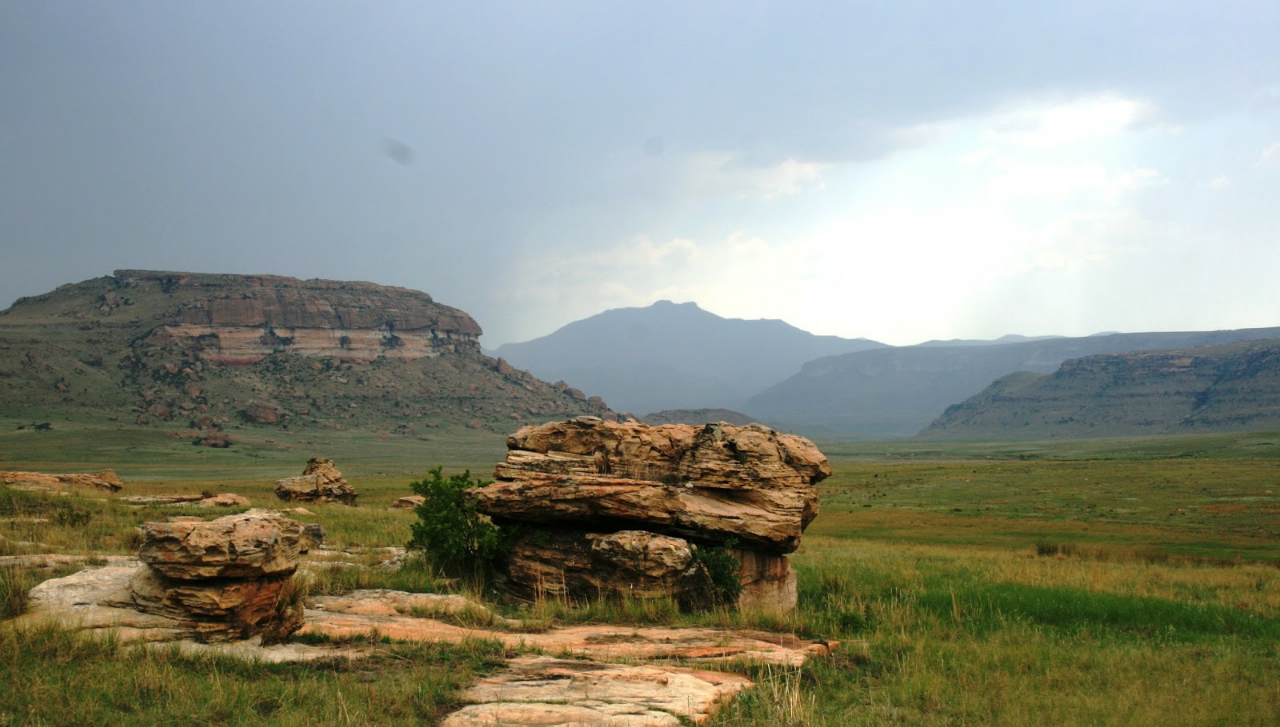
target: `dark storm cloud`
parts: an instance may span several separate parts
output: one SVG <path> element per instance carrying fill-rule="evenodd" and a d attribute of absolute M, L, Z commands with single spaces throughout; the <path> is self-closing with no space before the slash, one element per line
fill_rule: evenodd
<path fill-rule="evenodd" d="M 768 166 L 789 158 L 826 163 L 874 159 L 914 142 L 904 128 L 989 109 L 1026 95 L 1108 91 L 1153 98 L 1174 122 L 1250 102 L 1260 87 L 1277 83 L 1279 10 L 1275 3 L 859 3 L 855 4 L 687 3 L 434 4 L 121 2 L 89 4 L 5 3 L 0 18 L 0 303 L 124 266 L 357 278 L 417 287 L 499 326 L 503 315 L 487 289 L 528 241 L 531 220 L 564 217 L 568 245 L 587 250 L 632 234 L 644 220 L 691 216 L 680 160 L 705 152 L 732 152 L 737 166 Z"/>

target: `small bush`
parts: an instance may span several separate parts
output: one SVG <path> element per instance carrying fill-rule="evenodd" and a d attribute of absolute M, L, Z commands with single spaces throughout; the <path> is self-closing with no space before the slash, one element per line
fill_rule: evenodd
<path fill-rule="evenodd" d="M 504 551 L 504 538 L 498 527 L 479 512 L 476 504 L 465 497 L 465 490 L 489 484 L 472 478 L 469 471 L 446 477 L 440 465 L 428 472 L 427 477 L 410 485 L 412 491 L 426 499 L 415 510 L 419 520 L 411 525 L 412 537 L 407 547 L 424 553 L 433 566 L 449 576 L 481 579 L 496 565 Z"/>
<path fill-rule="evenodd" d="M 730 541 L 723 545 L 712 547 L 701 547 L 693 550 L 693 558 L 705 574 L 707 582 L 704 592 L 705 601 L 693 604 L 694 608 L 703 607 L 734 607 L 742 591 L 741 578 L 741 562 L 732 552 L 735 541 Z"/>

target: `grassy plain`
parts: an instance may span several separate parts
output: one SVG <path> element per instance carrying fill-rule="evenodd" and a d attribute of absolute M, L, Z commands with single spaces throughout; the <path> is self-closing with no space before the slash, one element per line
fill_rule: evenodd
<path fill-rule="evenodd" d="M 549 623 L 560 621 L 692 622 L 775 627 L 843 642 L 836 656 L 795 670 L 744 666 L 762 686 L 714 719 L 713 725 L 1177 725 L 1280 724 L 1280 439 L 1280 433 L 1034 443 L 823 443 L 836 472 L 821 488 L 823 509 L 793 560 L 800 574 L 800 610 L 787 620 L 724 611 L 687 616 L 668 604 L 542 605 L 519 614 Z M 429 722 L 457 703 L 457 688 L 496 664 L 501 650 L 483 642 L 460 647 L 384 644 L 373 662 L 300 666 L 246 665 L 80 640 L 55 632 L 22 632 L 1 628 L 0 724 L 152 724 L 185 720 L 214 724 L 388 724 Z M 331 456 L 361 493 L 361 508 L 311 507 L 334 543 L 362 546 L 403 545 L 413 515 L 385 507 L 435 463 L 485 474 L 503 452 L 502 438 L 470 432 L 433 434 L 430 442 L 387 441 L 347 431 L 286 441 L 267 432 L 229 450 L 204 450 L 161 432 L 56 426 L 39 433 L 0 424 L 0 468 L 82 472 L 112 465 L 127 482 L 126 494 L 232 490 L 270 507 L 273 478 L 298 473 L 308 456 Z M 95 494 L 56 498 L 0 491 L 0 552 L 129 552 L 137 546 L 133 525 L 190 509 L 134 507 Z M 326 591 L 365 586 L 428 587 L 431 578 L 379 576 L 349 568 L 328 574 L 315 586 Z M 0 573 L 0 602 L 9 613 L 22 607 L 20 592 L 53 573 L 9 568 Z M 67 693 L 87 694 L 80 700 L 51 699 Z"/>

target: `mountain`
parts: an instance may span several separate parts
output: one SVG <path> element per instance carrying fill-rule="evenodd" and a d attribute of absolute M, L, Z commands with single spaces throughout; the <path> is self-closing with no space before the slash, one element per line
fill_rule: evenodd
<path fill-rule="evenodd" d="M 936 339 L 917 344 L 922 347 L 955 346 L 998 345 L 1004 344 L 1045 340 L 1063 338 L 1063 336 L 1026 336 L 1015 334 L 1009 334 L 996 339 L 948 339 L 944 340 Z"/>
<path fill-rule="evenodd" d="M 436 302 L 424 292 L 365 283 L 266 276 L 120 270 L 109 276 L 64 286 L 44 295 L 20 299 L 0 314 L 0 417 L 21 420 L 81 418 L 163 426 L 199 426 L 208 430 L 236 425 L 374 429 L 412 435 L 425 428 L 466 426 L 506 432 L 525 422 L 608 411 L 602 400 L 587 401 L 565 385 L 555 387 L 482 354 L 477 343 L 482 330 L 467 313 Z"/>
<path fill-rule="evenodd" d="M 680 410 L 665 410 L 644 415 L 639 417 L 640 421 L 650 425 L 671 424 L 678 423 L 698 425 L 710 422 L 724 422 L 737 426 L 743 426 L 758 421 L 752 416 L 739 412 L 726 409 L 682 409 Z"/>
<path fill-rule="evenodd" d="M 701 309 L 694 303 L 658 302 L 648 307 L 613 309 L 567 325 L 550 335 L 527 342 L 503 344 L 494 353 L 542 378 L 570 380 L 590 393 L 602 395 L 616 409 L 636 412 L 696 408 L 738 408 L 750 396 L 800 370 L 802 363 L 821 356 L 882 347 L 877 341 L 813 335 L 779 320 L 727 319 Z"/>
<path fill-rule="evenodd" d="M 1090 437 L 1280 429 L 1280 340 L 1271 339 L 1169 351 L 1154 351 L 1092 356 L 1065 361 L 1052 375 L 1020 372 L 1003 377 L 972 398 L 951 407 L 921 433 L 922 437 L 948 439 Z"/>
<path fill-rule="evenodd" d="M 1075 338 L 1053 338 L 1015 343 L 973 346 L 918 346 L 881 348 L 819 359 L 805 364 L 800 373 L 752 397 L 743 408 L 779 425 L 823 428 L 861 436 L 910 436 L 920 431 L 952 405 L 975 395 L 996 379 L 1018 371 L 1052 373 L 1067 359 L 1098 354 L 1182 348 L 1247 340 L 1280 337 L 1280 328 L 1204 332 L 1133 333 Z"/>

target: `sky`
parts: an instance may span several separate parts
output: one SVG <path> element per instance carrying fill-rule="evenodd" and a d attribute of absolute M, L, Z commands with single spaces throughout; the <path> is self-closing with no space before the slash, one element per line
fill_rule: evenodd
<path fill-rule="evenodd" d="M 123 268 L 271 274 L 358 280 L 416 288 L 477 318 L 487 346 L 530 339 L 606 309 L 686 300 L 727 318 L 780 318 L 811 332 L 909 344 L 931 339 L 1280 326 L 1280 2 L 1156 2 L 576 2 L 466 3 L 286 1 L 196 3 L 120 0 L 110 3 L 0 2 L 0 305 Z"/>

